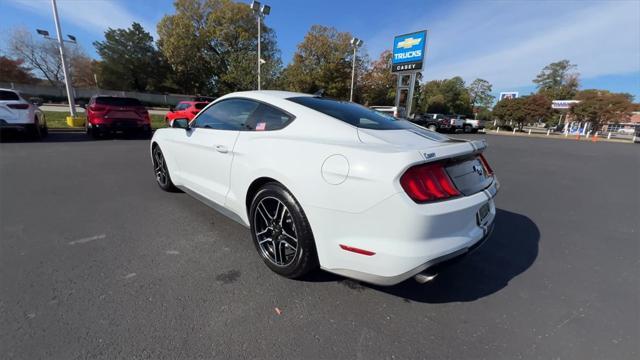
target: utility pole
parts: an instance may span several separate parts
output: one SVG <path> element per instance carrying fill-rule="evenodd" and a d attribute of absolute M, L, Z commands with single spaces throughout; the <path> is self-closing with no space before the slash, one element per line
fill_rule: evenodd
<path fill-rule="evenodd" d="M 351 39 L 351 44 L 353 48 L 352 69 L 351 87 L 350 90 L 350 101 L 353 102 L 353 97 L 355 78 L 355 67 L 357 54 L 357 50 L 361 45 L 362 47 L 363 42 L 362 40 L 355 37 Z"/>
<path fill-rule="evenodd" d="M 263 17 L 270 14 L 271 7 L 268 5 L 261 5 L 259 1 L 252 1 L 250 6 L 252 10 L 253 10 L 257 17 L 258 32 L 257 47 L 258 58 L 257 59 L 257 89 L 261 91 L 261 66 L 264 61 L 261 57 L 261 23 Z"/>
<path fill-rule="evenodd" d="M 51 0 L 52 7 L 56 29 L 57 37 L 58 44 L 60 52 L 62 66 L 69 106 L 70 115 L 75 118 L 76 117 L 75 104 L 69 73 L 69 69 L 65 57 L 64 46 L 58 13 L 57 9 L 56 0 Z"/>

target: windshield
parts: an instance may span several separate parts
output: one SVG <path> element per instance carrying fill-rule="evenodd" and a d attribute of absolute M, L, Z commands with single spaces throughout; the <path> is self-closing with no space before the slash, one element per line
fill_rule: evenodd
<path fill-rule="evenodd" d="M 408 127 L 405 122 L 391 116 L 382 112 L 370 109 L 358 104 L 346 101 L 341 101 L 333 99 L 320 97 L 293 97 L 287 99 L 289 100 L 325 114 L 360 128 L 379 130 L 389 130 L 404 129 Z"/>
<path fill-rule="evenodd" d="M 96 104 L 114 106 L 142 106 L 139 100 L 134 98 L 116 97 L 96 97 Z"/>
<path fill-rule="evenodd" d="M 17 94 L 11 91 L 8 91 L 0 90 L 0 101 L 17 100 L 19 100 L 19 98 Z"/>

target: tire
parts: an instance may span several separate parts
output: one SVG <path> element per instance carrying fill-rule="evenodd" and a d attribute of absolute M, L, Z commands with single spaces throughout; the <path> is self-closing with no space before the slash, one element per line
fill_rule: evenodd
<path fill-rule="evenodd" d="M 100 139 L 101 135 L 100 131 L 92 126 L 91 127 L 87 120 L 86 126 L 85 124 L 86 134 L 89 136 L 93 139 L 95 140 Z"/>
<path fill-rule="evenodd" d="M 436 125 L 432 124 L 428 126 L 428 129 L 435 132 L 437 131 L 437 129 Z"/>
<path fill-rule="evenodd" d="M 318 262 L 314 239 L 311 228 L 302 208 L 290 192 L 278 183 L 268 183 L 257 192 L 252 201 L 249 215 L 252 237 L 257 250 L 265 263 L 273 272 L 285 277 L 295 279 L 300 278 L 318 267 Z"/>
<path fill-rule="evenodd" d="M 34 140 L 40 140 L 43 138 L 42 129 L 39 122 L 37 118 L 35 120 L 34 118 L 34 123 L 31 127 L 29 134 Z"/>
<path fill-rule="evenodd" d="M 48 130 L 48 126 L 45 120 L 44 126 L 43 126 L 41 131 L 42 137 L 47 137 L 49 133 Z"/>
<path fill-rule="evenodd" d="M 152 151 L 152 160 L 154 169 L 154 173 L 156 177 L 156 181 L 160 188 L 168 192 L 178 192 L 177 187 L 173 183 L 171 179 L 170 174 L 166 165 L 166 162 L 162 152 L 159 146 L 155 145 Z"/>

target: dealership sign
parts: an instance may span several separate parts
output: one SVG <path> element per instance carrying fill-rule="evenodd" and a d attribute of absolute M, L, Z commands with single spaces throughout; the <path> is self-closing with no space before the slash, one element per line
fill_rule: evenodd
<path fill-rule="evenodd" d="M 397 36 L 394 39 L 392 63 L 392 72 L 402 72 L 419 71 L 423 69 L 423 62 L 425 53 L 426 37 L 426 30 L 413 33 Z"/>
<path fill-rule="evenodd" d="M 499 101 L 507 99 L 515 99 L 519 97 L 519 92 L 501 92 L 499 96 Z"/>
<path fill-rule="evenodd" d="M 581 101 L 575 100 L 553 100 L 552 103 L 552 108 L 555 109 L 567 109 L 571 108 L 571 106 L 580 102 Z"/>

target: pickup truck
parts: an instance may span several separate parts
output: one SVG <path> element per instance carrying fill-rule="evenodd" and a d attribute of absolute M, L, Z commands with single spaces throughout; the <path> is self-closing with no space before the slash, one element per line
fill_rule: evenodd
<path fill-rule="evenodd" d="M 446 116 L 441 114 L 427 113 L 422 115 L 416 116 L 413 120 L 413 122 L 430 130 L 435 131 L 448 132 L 451 128 L 450 123 Z"/>
<path fill-rule="evenodd" d="M 484 130 L 484 120 L 465 119 L 464 122 L 463 127 L 463 131 L 466 133 L 476 133 L 480 130 Z"/>
<path fill-rule="evenodd" d="M 449 122 L 450 126 L 450 131 L 455 132 L 458 130 L 465 130 L 465 116 L 461 115 L 450 115 L 446 118 Z"/>

